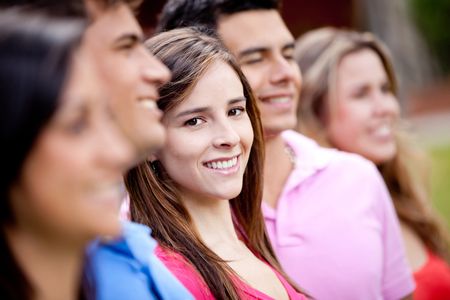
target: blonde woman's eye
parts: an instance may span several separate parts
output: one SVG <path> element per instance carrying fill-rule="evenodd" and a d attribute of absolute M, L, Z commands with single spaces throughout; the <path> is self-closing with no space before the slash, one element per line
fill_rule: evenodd
<path fill-rule="evenodd" d="M 370 93 L 370 89 L 366 86 L 363 86 L 355 90 L 352 94 L 353 98 L 357 99 L 361 99 L 366 98 L 369 93 Z"/>

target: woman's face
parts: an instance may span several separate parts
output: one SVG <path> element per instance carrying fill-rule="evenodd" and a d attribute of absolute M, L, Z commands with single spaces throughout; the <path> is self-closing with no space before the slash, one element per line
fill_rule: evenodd
<path fill-rule="evenodd" d="M 116 235 L 121 232 L 118 217 L 119 202 L 123 196 L 122 174 L 133 160 L 133 154 L 130 146 L 123 138 L 111 119 L 106 100 L 100 91 L 94 62 L 89 59 L 88 54 L 80 50 L 75 56 L 74 62 L 64 89 L 58 110 L 39 135 L 33 147 L 25 160 L 20 177 L 10 190 L 13 211 L 18 229 L 31 231 L 48 237 L 52 236 L 66 242 L 68 239 L 85 241 L 99 235 Z"/>
<path fill-rule="evenodd" d="M 211 65 L 199 80 L 188 97 L 178 105 L 165 114 L 163 121 L 167 129 L 167 144 L 157 155 L 168 174 L 175 182 L 180 190 L 183 199 L 192 199 L 196 201 L 201 201 L 213 199 L 230 199 L 236 197 L 241 192 L 244 172 L 248 161 L 253 139 L 252 125 L 246 110 L 246 101 L 243 91 L 243 86 L 234 70 L 226 63 L 218 61 Z"/>
<path fill-rule="evenodd" d="M 336 96 L 329 100 L 330 104 L 327 121 L 327 133 L 332 144 L 342 150 L 359 154 L 378 164 L 385 162 L 393 158 L 397 152 L 394 134 L 394 127 L 399 114 L 399 104 L 393 93 L 390 81 L 380 58 L 373 50 L 365 49 L 344 56 L 337 68 Z"/>

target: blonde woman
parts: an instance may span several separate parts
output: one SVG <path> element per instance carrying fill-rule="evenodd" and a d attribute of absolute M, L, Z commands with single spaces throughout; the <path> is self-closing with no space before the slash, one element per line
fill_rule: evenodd
<path fill-rule="evenodd" d="M 413 270 L 416 283 L 414 299 L 450 299 L 450 278 L 448 234 L 433 212 L 427 194 L 426 179 L 419 164 L 423 158 L 423 154 L 412 146 L 405 133 L 399 127 L 400 106 L 396 97 L 397 84 L 389 53 L 385 46 L 371 34 L 331 28 L 322 28 L 307 33 L 296 41 L 295 57 L 302 71 L 304 80 L 299 109 L 300 131 L 317 140 L 320 144 L 359 154 L 374 162 L 378 167 L 389 189 L 396 211 L 401 223 L 402 234 L 410 266 Z"/>

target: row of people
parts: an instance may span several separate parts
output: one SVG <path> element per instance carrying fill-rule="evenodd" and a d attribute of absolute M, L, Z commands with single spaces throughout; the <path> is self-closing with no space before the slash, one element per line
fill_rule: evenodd
<path fill-rule="evenodd" d="M 316 70 L 302 79 L 295 57 L 311 59 L 302 69 L 324 60 L 311 57 L 326 49 L 332 42 L 326 42 L 307 55 L 300 41 L 296 52 L 293 38 L 280 16 L 278 1 L 168 1 L 161 16 L 160 33 L 142 45 L 142 33 L 131 13 L 132 4 L 91 1 L 64 5 L 46 0 L 43 6 L 59 18 L 9 8 L 1 17 L 8 39 L 2 39 L 2 61 L 25 67 L 26 73 L 2 67 L 2 84 L 11 90 L 1 99 L 7 109 L 2 129 L 2 144 L 22 145 L 22 149 L 8 148 L 7 157 L 16 157 L 6 172 L 10 177 L 3 190 L 8 215 L 2 222 L 4 251 L 9 254 L 1 263 L 10 268 L 0 286 L 13 298 L 18 288 L 27 287 L 19 298 L 30 298 L 33 290 L 41 298 L 72 298 L 78 293 L 103 299 L 190 299 L 190 295 L 165 268 L 169 269 L 196 299 L 302 299 L 306 294 L 318 299 L 400 299 L 412 294 L 414 286 L 403 248 L 401 231 L 389 193 L 397 201 L 395 189 L 387 190 L 375 166 L 359 156 L 319 147 L 315 142 L 293 131 L 297 122 L 297 108 L 301 89 L 307 91 L 317 77 Z M 422 242 L 439 258 L 442 278 L 449 275 L 443 234 L 427 241 L 427 234 L 440 232 L 432 217 L 425 216 L 431 231 L 418 231 Z M 391 133 L 395 119 L 388 115 L 378 127 L 391 156 L 381 162 L 358 149 L 351 149 L 329 140 L 327 145 L 361 154 L 381 166 L 398 152 Z M 148 227 L 126 222 L 120 225 L 116 216 L 121 191 L 120 174 L 125 173 L 132 220 L 149 226 L 158 244 L 151 239 Z M 325 111 L 327 115 L 316 114 L 330 138 L 334 131 L 327 119 L 337 107 L 325 105 L 322 93 L 320 100 L 302 100 L 299 111 L 303 114 L 309 107 L 311 115 Z M 383 66 L 375 65 L 379 78 L 376 86 L 393 102 L 388 60 Z M 34 127 L 26 124 L 42 105 L 41 100 L 49 108 Z M 12 78 L 24 87 L 35 86 L 45 90 L 42 97 L 34 91 L 6 84 Z M 406 219 L 395 201 L 403 227 L 415 230 L 414 218 Z M 202 24 L 202 29 L 171 29 Z M 50 78 L 40 76 L 48 70 L 58 72 Z M 59 273 L 62 263 L 70 265 L 63 276 Z M 61 24 L 76 30 L 71 37 L 69 29 L 61 30 Z M 17 102 L 34 110 L 17 109 Z M 38 44 L 44 48 L 42 52 L 32 52 Z M 219 37 L 230 53 L 211 35 Z M 341 67 L 346 61 L 330 59 Z M 31 61 L 39 66 L 30 73 Z M 365 83 L 358 90 L 372 88 Z M 52 69 L 54 59 L 60 63 Z"/>
<path fill-rule="evenodd" d="M 128 4 L 93 1 L 86 12 L 82 2 L 65 3 L 49 1 L 2 9 L 0 13 L 0 41 L 1 131 L 2 155 L 6 162 L 2 175 L 0 286 L 2 299 L 193 299 L 188 292 L 152 253 L 157 244 L 150 237 L 148 228 L 139 224 L 121 223 L 118 218 L 118 210 L 124 194 L 123 174 L 148 152 L 157 149 L 165 142 L 165 130 L 160 122 L 161 114 L 156 105 L 158 98 L 158 86 L 169 79 L 170 72 L 162 63 L 149 54 L 142 44 L 142 33 Z"/>

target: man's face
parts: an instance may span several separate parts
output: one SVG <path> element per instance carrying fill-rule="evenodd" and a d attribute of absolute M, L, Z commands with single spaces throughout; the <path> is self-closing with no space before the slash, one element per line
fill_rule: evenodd
<path fill-rule="evenodd" d="M 163 145 L 165 138 L 165 130 L 160 121 L 162 115 L 155 103 L 159 99 L 158 87 L 170 78 L 170 72 L 165 66 L 145 49 L 142 42 L 142 31 L 128 6 L 122 3 L 106 8 L 100 8 L 88 1 L 87 6 L 94 22 L 88 27 L 85 36 L 85 43 L 96 55 L 100 70 L 109 94 L 114 115 L 121 128 L 135 149 L 138 160 L 139 159 Z"/>
<path fill-rule="evenodd" d="M 298 66 L 293 58 L 294 44 L 294 38 L 288 30 L 277 10 L 252 10 L 221 17 L 218 21 L 218 33 L 224 43 L 237 59 L 253 90 L 258 100 L 258 106 L 260 110 L 265 137 L 269 138 L 280 133 L 285 130 L 295 128 L 297 121 L 297 108 L 301 84 L 301 74 Z"/>

